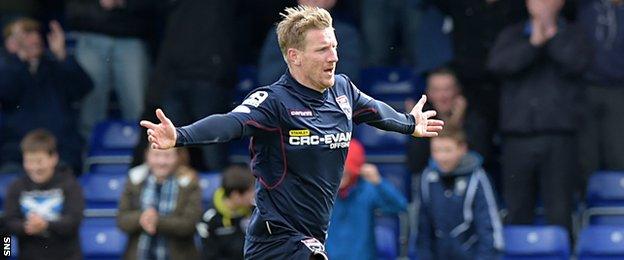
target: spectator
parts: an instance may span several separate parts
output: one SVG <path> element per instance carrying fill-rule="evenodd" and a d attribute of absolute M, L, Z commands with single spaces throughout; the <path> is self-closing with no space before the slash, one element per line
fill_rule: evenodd
<path fill-rule="evenodd" d="M 452 66 L 464 88 L 465 94 L 470 104 L 474 104 L 478 112 L 486 116 L 488 121 L 489 134 L 493 134 L 498 107 L 498 84 L 486 68 L 487 56 L 499 33 L 505 26 L 519 22 L 526 16 L 525 6 L 520 0 L 470 0 L 464 1 L 442 0 L 424 0 L 425 3 L 431 3 L 438 7 L 442 12 L 452 18 L 452 33 L 453 57 Z"/>
<path fill-rule="evenodd" d="M 39 128 L 44 128 L 50 131 L 59 138 L 58 146 L 60 159 L 73 167 L 79 173 L 81 166 L 82 141 L 76 131 L 76 111 L 75 106 L 92 88 L 92 84 L 88 76 L 77 63 L 73 56 L 66 53 L 64 32 L 58 23 L 54 21 L 50 23 L 51 32 L 47 35 L 50 53 L 46 52 L 40 32 L 40 24 L 31 18 L 21 18 L 10 23 L 4 28 L 5 44 L 8 55 L 0 61 L 0 100 L 3 117 L 1 151 L 3 172 L 13 172 L 21 170 L 20 163 L 19 142 L 29 131 Z"/>
<path fill-rule="evenodd" d="M 581 94 L 580 77 L 589 61 L 590 52 L 582 34 L 577 26 L 560 18 L 559 13 L 565 0 L 526 0 L 527 8 L 531 16 L 528 21 L 505 28 L 499 36 L 491 52 L 487 67 L 502 78 L 500 123 L 503 139 L 502 162 L 504 197 L 508 207 L 507 222 L 511 224 L 533 224 L 534 210 L 538 193 L 536 188 L 540 186 L 547 224 L 564 226 L 571 232 L 571 217 L 573 201 L 573 185 L 575 184 L 578 158 L 576 137 L 578 126 L 588 122 L 579 122 L 580 106 L 583 102 Z"/>
<path fill-rule="evenodd" d="M 419 259 L 499 259 L 504 245 L 502 234 L 502 227 L 496 204 L 496 200 L 487 176 L 481 165 L 481 160 L 479 156 L 469 152 L 465 134 L 461 131 L 446 126 L 439 136 L 431 139 L 431 148 L 432 160 L 422 175 L 421 181 L 417 244 Z"/>
<path fill-rule="evenodd" d="M 151 30 L 153 22 L 152 17 L 155 12 L 158 1 L 146 0 L 68 0 L 66 7 L 67 21 L 71 29 L 76 32 L 76 56 L 78 60 L 93 80 L 95 88 L 84 100 L 81 111 L 80 130 L 83 137 L 88 138 L 95 124 L 107 118 L 107 112 L 110 90 L 114 89 L 119 101 L 123 119 L 133 121 L 138 120 L 143 109 L 144 91 L 147 79 L 148 67 L 148 49 L 145 40 Z"/>
<path fill-rule="evenodd" d="M 145 117 L 156 119 L 151 112 L 157 107 L 163 107 L 171 114 L 175 124 L 180 125 L 187 125 L 211 114 L 228 112 L 230 108 L 231 92 L 234 87 L 236 78 L 236 54 L 235 47 L 237 43 L 235 34 L 238 11 L 242 1 L 200 0 L 182 0 L 173 2 L 169 8 L 171 10 L 164 33 L 164 37 L 153 77 L 150 82 L 145 113 Z M 200 150 L 194 148 L 190 149 L 192 162 L 199 170 L 221 170 L 227 163 L 227 149 L 225 145 L 202 146 Z M 146 143 L 141 144 L 144 148 Z"/>
<path fill-rule="evenodd" d="M 432 5 L 428 4 L 422 4 L 423 0 L 416 0 L 422 3 L 417 6 L 420 12 L 420 20 L 418 24 L 418 32 L 415 49 L 416 61 L 416 73 L 424 73 L 440 67 L 449 63 L 452 59 L 453 52 L 452 48 L 450 31 L 453 29 L 450 20 L 447 15 L 442 13 L 439 9 Z"/>
<path fill-rule="evenodd" d="M 326 247 L 330 259 L 377 259 L 374 228 L 375 211 L 379 209 L 386 213 L 394 214 L 406 211 L 407 203 L 403 195 L 390 183 L 382 179 L 376 167 L 371 164 L 365 164 L 365 152 L 363 146 L 356 140 L 351 140 L 343 175 L 331 218 Z"/>
<path fill-rule="evenodd" d="M 357 82 L 359 77 L 361 49 L 360 44 L 360 37 L 356 28 L 351 25 L 336 19 L 332 22 L 335 29 L 337 39 L 340 44 L 338 47 L 339 51 L 340 61 L 336 69 L 336 73 L 343 73 L 349 75 L 352 81 Z M 267 35 L 263 46 L 258 66 L 258 83 L 261 85 L 267 85 L 272 83 L 275 79 L 280 77 L 287 69 L 285 60 L 279 47 L 276 31 L 276 26 L 274 26 Z M 317 6 L 329 10 L 335 6 L 337 0 L 298 0 L 298 5 L 304 5 Z"/>
<path fill-rule="evenodd" d="M 486 161 L 491 159 L 490 141 L 488 140 L 490 137 L 487 133 L 482 131 L 487 125 L 485 118 L 471 107 L 468 106 L 467 102 L 462 93 L 462 89 L 455 74 L 452 70 L 445 68 L 440 68 L 430 72 L 427 78 L 427 84 L 426 93 L 429 99 L 431 105 L 428 109 L 433 109 L 437 111 L 437 117 L 445 122 L 446 126 L 464 129 L 468 137 L 468 143 L 469 149 L 473 150 L 486 158 Z M 430 139 L 410 139 L 408 145 L 408 166 L 412 173 L 421 173 L 427 165 L 430 157 Z M 416 103 L 409 98 L 406 102 L 406 109 L 410 110 Z"/>
<path fill-rule="evenodd" d="M 9 233 L 17 237 L 19 255 L 19 259 L 82 259 L 79 236 L 79 227 L 83 217 L 84 201 L 82 189 L 69 170 L 59 166 L 59 156 L 56 149 L 56 141 L 52 133 L 41 129 L 37 129 L 28 133 L 22 141 L 23 164 L 26 174 L 10 185 L 4 205 L 4 216 Z"/>
<path fill-rule="evenodd" d="M 360 21 L 365 45 L 365 66 L 395 66 L 403 63 L 414 64 L 415 60 L 416 39 L 420 13 L 417 4 L 418 0 L 387 0 L 383 1 L 375 0 L 363 0 L 361 3 L 361 19 Z"/>
<path fill-rule="evenodd" d="M 145 153 L 146 163 L 130 169 L 126 186 L 120 200 L 117 221 L 119 228 L 128 234 L 128 243 L 123 259 L 195 259 L 200 256 L 194 242 L 195 226 L 201 216 L 201 193 L 195 171 L 187 166 L 188 156 L 185 149 L 156 150 L 148 148 Z"/>
<path fill-rule="evenodd" d="M 588 0 L 580 2 L 578 20 L 595 52 L 591 64 L 583 77 L 588 81 L 587 96 L 588 105 L 586 123 L 581 124 L 582 128 L 579 134 L 582 154 L 581 159 L 583 171 L 583 179 L 578 188 L 585 189 L 589 174 L 599 169 L 610 170 L 624 170 L 624 135 L 621 130 L 624 129 L 624 121 L 622 115 L 624 111 L 624 69 L 624 17 L 624 2 L 617 0 Z"/>
<path fill-rule="evenodd" d="M 243 260 L 243 252 L 246 230 L 252 210 L 252 205 L 254 198 L 254 189 L 255 178 L 248 167 L 237 166 L 233 166 L 228 168 L 223 172 L 221 188 L 216 191 L 213 198 L 213 207 L 205 212 L 201 221 L 197 228 L 198 232 L 202 239 L 203 251 L 203 259 L 208 260 L 234 260 L 238 259 Z"/>

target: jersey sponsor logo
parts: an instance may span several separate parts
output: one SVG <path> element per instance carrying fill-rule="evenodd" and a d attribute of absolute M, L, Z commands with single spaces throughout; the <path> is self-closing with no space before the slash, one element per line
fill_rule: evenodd
<path fill-rule="evenodd" d="M 244 113 L 248 114 L 252 111 L 247 107 L 242 105 L 240 105 L 238 106 L 231 111 L 231 112 L 236 113 Z"/>
<path fill-rule="evenodd" d="M 289 133 L 290 136 L 293 137 L 310 136 L 310 131 L 307 129 L 304 129 L 300 130 L 290 130 Z"/>
<path fill-rule="evenodd" d="M 329 149 L 334 149 L 345 148 L 349 147 L 350 142 L 352 134 L 351 132 L 347 132 L 332 134 L 327 134 L 322 136 L 314 135 L 310 135 L 310 130 L 290 130 L 289 133 L 289 144 L 294 146 L 317 145 L 329 145 Z"/>
<path fill-rule="evenodd" d="M 265 101 L 268 96 L 268 93 L 265 91 L 257 91 L 249 96 L 242 104 L 245 105 L 253 106 L 254 107 L 258 107 L 261 103 Z"/>
<path fill-rule="evenodd" d="M 349 120 L 353 119 L 352 118 L 352 110 L 350 105 L 348 101 L 348 99 L 345 95 L 341 95 L 335 99 L 337 103 Z"/>
<path fill-rule="evenodd" d="M 289 114 L 292 116 L 307 117 L 312 117 L 313 115 L 312 111 L 307 109 L 298 110 L 296 109 L 292 109 L 294 110 L 289 110 Z"/>

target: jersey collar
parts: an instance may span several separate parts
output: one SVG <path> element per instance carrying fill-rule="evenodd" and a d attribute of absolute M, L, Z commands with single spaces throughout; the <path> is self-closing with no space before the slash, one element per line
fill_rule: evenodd
<path fill-rule="evenodd" d="M 293 91 L 298 95 L 302 97 L 307 101 L 314 103 L 322 104 L 326 100 L 329 91 L 319 92 L 303 85 L 296 81 L 296 79 L 292 76 L 287 69 L 285 73 L 281 78 L 279 82 Z"/>

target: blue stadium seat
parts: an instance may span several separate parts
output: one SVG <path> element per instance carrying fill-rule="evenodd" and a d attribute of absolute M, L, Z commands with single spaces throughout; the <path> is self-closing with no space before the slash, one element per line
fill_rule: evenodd
<path fill-rule="evenodd" d="M 98 155 L 102 154 L 107 155 L 111 154 L 116 155 L 120 154 L 125 155 L 131 154 L 132 151 L 138 142 L 140 135 L 140 131 L 138 123 L 134 122 L 129 122 L 112 120 L 110 121 L 105 121 L 98 124 L 93 131 L 90 146 L 90 155 Z"/>
<path fill-rule="evenodd" d="M 564 260 L 568 260 L 570 255 L 570 247 L 568 234 L 566 230 L 558 226 L 507 226 L 504 228 L 505 246 L 505 260 L 517 259 Z"/>
<path fill-rule="evenodd" d="M 587 206 L 583 216 L 583 223 L 585 226 L 589 224 L 617 224 L 624 225 L 624 172 L 597 172 L 590 176 L 587 192 L 586 202 Z"/>
<path fill-rule="evenodd" d="M 404 111 L 404 100 L 409 97 L 415 98 L 424 91 L 424 81 L 418 77 L 414 70 L 409 67 L 373 67 L 362 70 L 360 83 L 358 87 L 367 94 L 377 99 L 384 101 L 394 108 L 400 111 Z"/>
<path fill-rule="evenodd" d="M 578 259 L 581 260 L 616 259 L 624 259 L 624 226 L 590 226 L 582 231 L 579 239 L 578 248 Z"/>
<path fill-rule="evenodd" d="M 114 216 L 118 206 L 118 202 L 124 189 L 127 178 L 127 174 L 123 173 L 124 174 L 86 174 L 80 177 L 80 181 L 83 187 L 87 210 L 84 212 L 88 216 Z"/>
<path fill-rule="evenodd" d="M 126 234 L 117 228 L 115 218 L 84 218 L 80 231 L 81 245 L 85 259 L 101 260 L 116 259 L 121 259 L 121 258 L 126 246 L 127 240 Z"/>
<path fill-rule="evenodd" d="M 254 66 L 239 66 L 237 72 L 238 76 L 237 83 L 235 88 L 236 92 L 234 96 L 234 102 L 238 104 L 242 102 L 246 95 L 258 86 L 257 75 L 257 68 Z"/>
<path fill-rule="evenodd" d="M 222 177 L 220 173 L 212 172 L 207 173 L 199 173 L 199 184 L 202 190 L 202 201 L 205 208 L 211 207 L 214 193 L 221 185 L 221 177 Z"/>
<path fill-rule="evenodd" d="M 130 168 L 130 164 L 128 163 L 106 163 L 102 164 L 100 163 L 96 163 L 91 165 L 89 172 L 93 174 L 123 174 L 127 173 Z"/>
<path fill-rule="evenodd" d="M 365 146 L 368 159 L 369 162 L 377 163 L 404 162 L 406 149 L 406 144 L 409 136 L 398 133 L 381 130 L 365 124 L 360 124 L 354 130 L 354 136 Z"/>
<path fill-rule="evenodd" d="M 399 249 L 399 224 L 396 216 L 386 216 L 382 217 L 377 217 L 375 227 L 375 235 L 377 251 L 378 259 L 389 260 L 393 260 L 397 258 L 399 252 L 398 247 Z"/>
<path fill-rule="evenodd" d="M 19 253 L 18 242 L 17 237 L 12 235 L 13 236 L 10 236 L 11 241 L 10 242 L 11 248 L 11 252 L 9 257 L 6 257 L 6 259 L 18 259 L 19 255 Z"/>
<path fill-rule="evenodd" d="M 419 89 L 419 80 L 413 69 L 409 67 L 373 67 L 362 70 L 360 84 L 359 88 L 366 93 L 375 97 L 379 96 L 402 95 L 403 97 L 416 95 L 418 93 L 422 93 L 422 89 Z"/>
<path fill-rule="evenodd" d="M 21 174 L 0 174 L 0 211 L 4 210 L 3 209 L 3 204 L 7 194 L 6 194 L 9 187 L 20 175 Z"/>
<path fill-rule="evenodd" d="M 404 163 L 378 163 L 376 165 L 382 177 L 393 184 L 408 200 L 411 198 L 411 183 L 412 177 L 409 171 L 406 167 Z"/>
<path fill-rule="evenodd" d="M 579 260 L 610 259 L 624 259 L 624 226 L 590 226 L 581 231 L 577 249 Z"/>
<path fill-rule="evenodd" d="M 85 171 L 89 170 L 91 165 L 98 163 L 101 164 L 111 164 L 130 163 L 132 158 L 133 149 L 138 143 L 140 136 L 140 129 L 138 123 L 134 122 L 128 122 L 116 120 L 110 120 L 98 123 L 92 133 L 90 142 L 88 155 L 85 161 Z"/>

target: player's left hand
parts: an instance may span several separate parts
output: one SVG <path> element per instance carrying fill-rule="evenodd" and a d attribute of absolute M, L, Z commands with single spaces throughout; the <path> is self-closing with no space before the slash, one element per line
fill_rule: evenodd
<path fill-rule="evenodd" d="M 412 135 L 416 137 L 435 137 L 442 130 L 444 123 L 442 120 L 434 119 L 429 118 L 436 116 L 436 111 L 430 110 L 423 112 L 422 110 L 427 99 L 425 95 L 423 95 L 418 102 L 414 107 L 410 113 L 412 115 L 415 117 L 415 127 L 414 132 Z"/>

